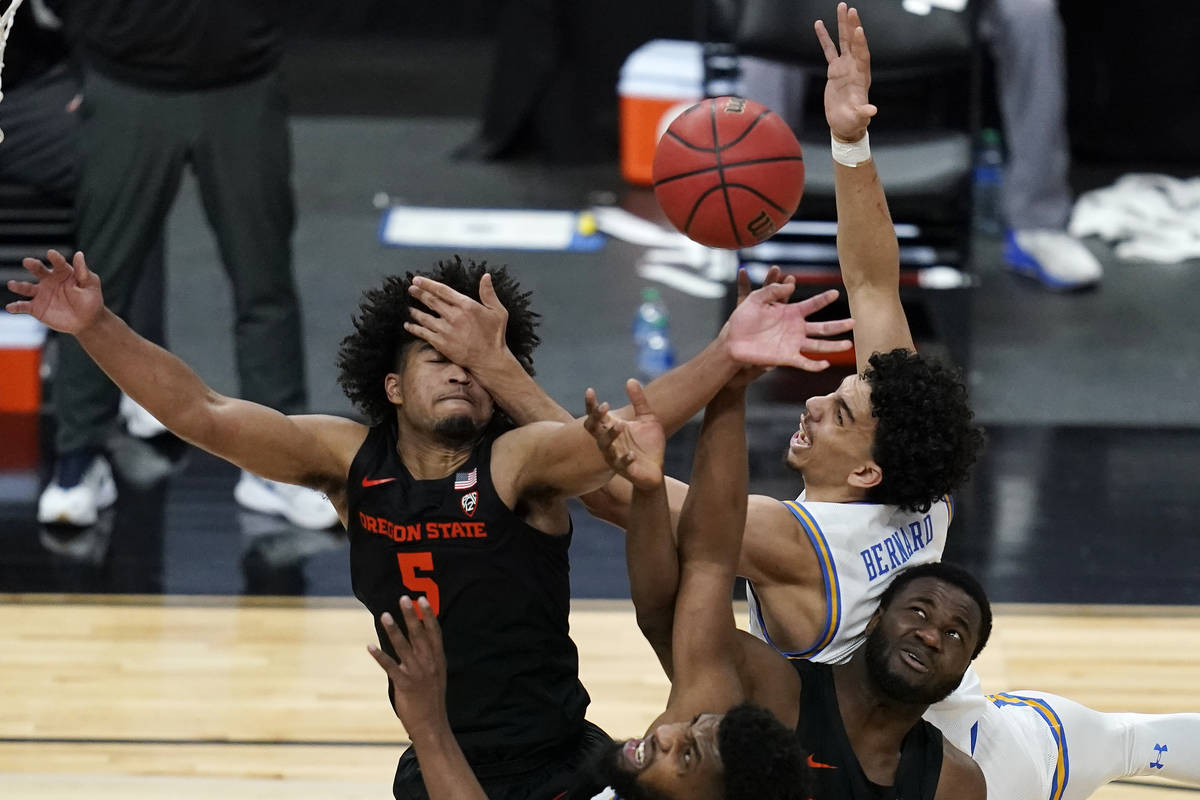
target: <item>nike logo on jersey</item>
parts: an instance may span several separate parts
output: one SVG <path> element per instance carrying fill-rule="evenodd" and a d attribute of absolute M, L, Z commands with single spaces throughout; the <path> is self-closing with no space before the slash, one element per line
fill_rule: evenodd
<path fill-rule="evenodd" d="M 396 480 L 396 477 L 391 477 L 375 479 L 369 479 L 365 477 L 362 480 L 362 487 L 367 488 L 392 482 Z"/>
<path fill-rule="evenodd" d="M 810 768 L 821 769 L 838 769 L 835 765 L 824 764 L 815 760 L 812 754 L 809 754 L 807 758 L 807 764 Z"/>

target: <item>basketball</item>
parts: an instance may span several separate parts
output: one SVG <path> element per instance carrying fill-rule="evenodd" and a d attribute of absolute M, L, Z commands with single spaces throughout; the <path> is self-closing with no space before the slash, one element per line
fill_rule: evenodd
<path fill-rule="evenodd" d="M 800 145 L 786 121 L 760 103 L 747 99 L 726 96 L 706 100 L 682 112 L 668 127 L 658 143 L 653 164 L 653 185 L 656 199 L 671 223 L 688 237 L 710 247 L 732 249 L 750 246 L 771 237 L 792 216 L 799 204 L 803 191 L 805 170 Z"/>

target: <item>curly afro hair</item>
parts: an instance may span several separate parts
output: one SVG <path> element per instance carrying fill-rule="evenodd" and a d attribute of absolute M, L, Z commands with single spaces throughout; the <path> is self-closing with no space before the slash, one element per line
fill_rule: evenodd
<path fill-rule="evenodd" d="M 353 322 L 355 330 L 341 341 L 338 355 L 339 383 L 348 398 L 372 424 L 383 423 L 394 411 L 385 393 L 384 381 L 387 374 L 396 371 L 399 357 L 404 348 L 418 339 L 404 329 L 403 324 L 409 321 L 411 307 L 430 313 L 429 309 L 411 297 L 408 290 L 415 275 L 432 278 L 473 299 L 478 300 L 480 278 L 490 272 L 496 295 L 508 312 L 506 342 L 509 349 L 528 373 L 533 374 L 532 352 L 540 342 L 536 329 L 540 316 L 529 309 L 530 292 L 523 292 L 504 266 L 488 269 L 486 262 L 465 261 L 457 255 L 451 260 L 438 262 L 432 270 L 391 276 L 385 279 L 381 287 L 365 291 Z"/>
<path fill-rule="evenodd" d="M 811 781 L 808 767 L 805 761 L 807 754 L 796 735 L 766 709 L 747 703 L 732 708 L 720 722 L 717 733 L 719 750 L 724 768 L 726 800 L 806 800 L 810 797 Z"/>
<path fill-rule="evenodd" d="M 919 578 L 930 577 L 946 582 L 963 590 L 979 607 L 981 614 L 981 623 L 972 659 L 978 656 L 988 642 L 993 624 L 993 615 L 987 593 L 977 579 L 969 572 L 963 568 L 947 562 L 936 562 L 921 565 L 901 571 L 889 585 L 879 600 L 880 609 L 886 609 L 904 586 Z"/>
<path fill-rule="evenodd" d="M 966 479 L 984 440 L 983 432 L 973 421 L 973 414 L 968 405 L 967 390 L 960 374 L 946 365 L 902 348 L 886 353 L 874 353 L 862 377 L 870 384 L 872 412 L 877 421 L 872 455 L 882 470 L 882 481 L 868 493 L 868 500 L 924 513 L 939 498 L 956 490 Z"/>

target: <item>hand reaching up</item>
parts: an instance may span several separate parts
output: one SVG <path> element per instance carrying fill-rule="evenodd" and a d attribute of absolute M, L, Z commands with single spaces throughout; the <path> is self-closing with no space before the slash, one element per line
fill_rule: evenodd
<path fill-rule="evenodd" d="M 663 460 L 665 449 L 665 436 L 662 426 L 650 407 L 640 383 L 632 378 L 625 384 L 635 415 L 634 420 L 625 420 L 611 414 L 608 402 L 598 403 L 594 389 L 588 388 L 585 397 L 587 412 L 585 427 L 595 439 L 608 464 L 614 471 L 627 479 L 638 489 L 647 490 L 655 488 L 663 482 Z"/>
<path fill-rule="evenodd" d="M 837 5 L 838 41 L 836 47 L 822 20 L 814 23 L 817 37 L 828 63 L 827 80 L 824 97 L 827 121 L 834 136 L 845 142 L 858 142 L 865 133 L 870 120 L 877 112 L 877 108 L 868 102 L 868 92 L 871 80 L 869 51 L 865 34 L 857 10 L 842 2 Z"/>
<path fill-rule="evenodd" d="M 846 351 L 853 346 L 851 341 L 818 339 L 811 337 L 841 334 L 852 329 L 853 321 L 849 319 L 824 322 L 808 322 L 807 317 L 834 302 L 839 295 L 837 290 L 830 290 L 796 303 L 787 302 L 795 287 L 794 281 L 768 284 L 748 294 L 731 315 L 725 333 L 732 358 L 745 364 L 763 366 L 789 366 L 810 371 L 821 371 L 829 366 L 829 361 L 809 359 L 804 353 L 825 353 Z"/>
<path fill-rule="evenodd" d="M 31 315 L 52 329 L 69 334 L 78 334 L 94 322 L 104 307 L 99 277 L 88 269 L 82 252 L 76 252 L 70 263 L 57 251 L 49 250 L 46 262 L 33 258 L 24 258 L 22 266 L 35 278 L 36 282 L 11 280 L 6 284 L 11 292 L 29 299 L 10 302 L 5 308 L 10 313 Z"/>
<path fill-rule="evenodd" d="M 368 645 L 368 651 L 389 677 L 393 692 L 393 707 L 411 737 L 417 738 L 422 735 L 448 726 L 445 701 L 446 683 L 446 664 L 440 625 L 429 601 L 422 597 L 415 603 L 405 595 L 399 602 L 407 636 L 399 627 L 391 614 L 385 612 L 380 620 L 399 661 L 392 658 L 375 645 Z"/>

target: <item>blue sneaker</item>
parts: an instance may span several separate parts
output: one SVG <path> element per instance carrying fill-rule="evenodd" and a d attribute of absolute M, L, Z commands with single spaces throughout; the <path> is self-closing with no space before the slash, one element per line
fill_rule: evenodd
<path fill-rule="evenodd" d="M 1009 268 L 1019 274 L 1035 279 L 1048 289 L 1059 291 L 1072 291 L 1087 288 L 1098 284 L 1102 276 L 1102 267 L 1094 255 L 1079 241 L 1064 231 L 1049 229 L 1008 230 L 1005 238 L 1004 257 Z"/>

